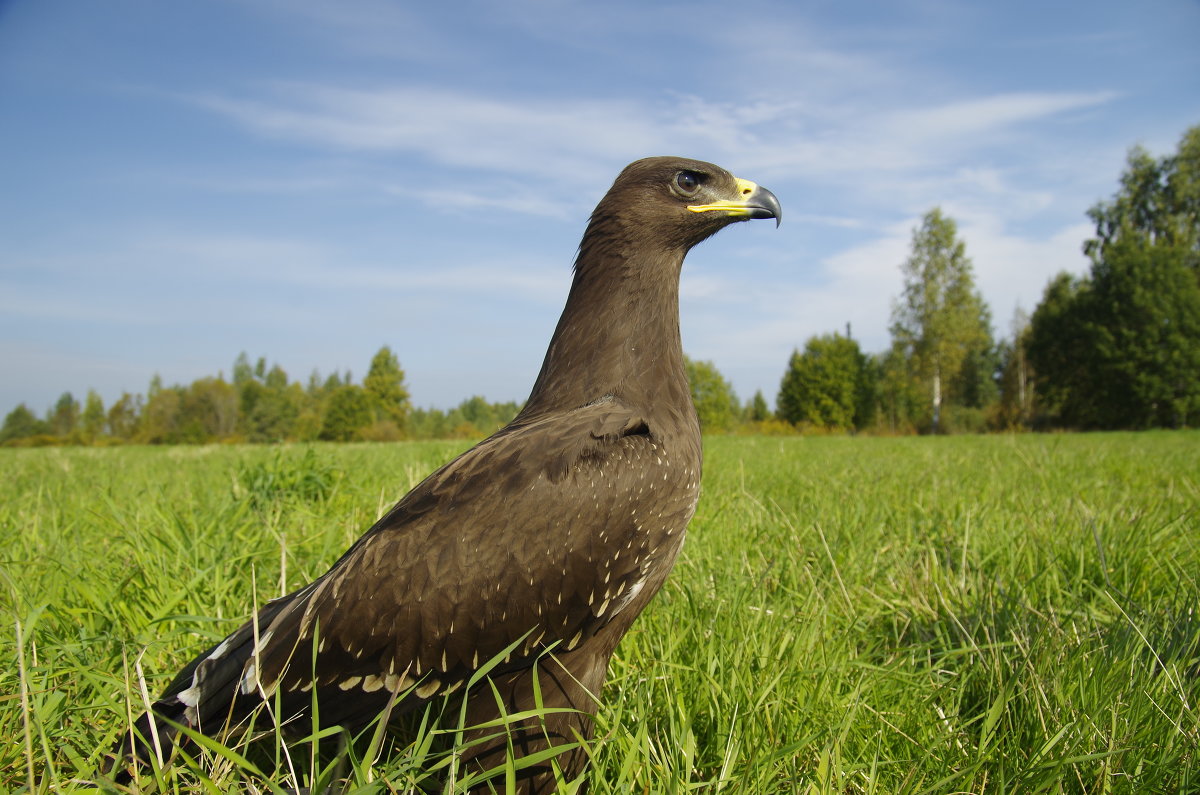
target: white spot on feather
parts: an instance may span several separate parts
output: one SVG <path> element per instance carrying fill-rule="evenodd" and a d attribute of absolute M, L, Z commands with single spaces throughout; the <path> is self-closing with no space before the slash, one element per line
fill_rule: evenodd
<path fill-rule="evenodd" d="M 269 630 L 262 634 L 254 649 L 253 655 L 258 655 L 265 649 L 271 638 L 274 630 Z"/>
<path fill-rule="evenodd" d="M 244 694 L 248 694 L 254 691 L 255 687 L 256 679 L 255 675 L 256 671 L 255 663 L 252 661 L 245 667 L 239 690 Z"/>
<path fill-rule="evenodd" d="M 648 574 L 643 574 L 643 576 L 634 583 L 627 594 L 626 593 L 614 607 L 613 614 L 614 616 L 623 610 L 638 594 L 644 586 L 648 578 Z"/>
<path fill-rule="evenodd" d="M 358 685 L 364 678 L 359 676 L 354 676 L 339 683 L 338 688 L 344 691 L 348 691 Z"/>
<path fill-rule="evenodd" d="M 232 635 L 224 639 L 208 657 L 209 660 L 216 660 L 221 658 L 227 654 L 230 649 L 233 637 Z"/>
<path fill-rule="evenodd" d="M 440 689 L 441 685 L 440 681 L 435 678 L 429 678 L 424 684 L 420 685 L 416 688 L 415 693 L 419 698 L 427 698 L 433 695 Z"/>
<path fill-rule="evenodd" d="M 198 685 L 193 684 L 193 686 L 183 691 L 179 692 L 176 696 L 177 700 L 182 703 L 187 707 L 194 708 L 198 705 L 200 694 Z"/>

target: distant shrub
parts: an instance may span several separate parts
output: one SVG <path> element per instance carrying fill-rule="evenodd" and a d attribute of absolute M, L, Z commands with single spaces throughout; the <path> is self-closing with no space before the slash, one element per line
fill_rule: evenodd
<path fill-rule="evenodd" d="M 359 435 L 364 441 L 379 442 L 390 442 L 399 441 L 405 438 L 404 433 L 394 420 L 379 420 L 359 430 Z"/>
<path fill-rule="evenodd" d="M 948 406 L 943 409 L 941 419 L 941 432 L 947 434 L 976 434 L 985 433 L 989 430 L 987 417 L 984 409 L 958 406 Z"/>
<path fill-rule="evenodd" d="M 279 449 L 270 460 L 240 465 L 234 483 L 234 495 L 236 499 L 248 500 L 255 509 L 261 510 L 285 501 L 320 502 L 328 498 L 336 485 L 338 473 L 332 465 L 319 459 L 311 446 L 300 459 L 285 454 L 285 449 Z"/>
<path fill-rule="evenodd" d="M 3 445 L 14 447 L 35 447 L 64 446 L 70 444 L 70 440 L 66 437 L 47 434 L 37 434 L 35 435 L 7 440 Z"/>
<path fill-rule="evenodd" d="M 799 433 L 798 429 L 787 421 L 773 417 L 765 419 L 743 423 L 737 429 L 738 435 L 759 435 L 774 436 L 795 435 Z"/>

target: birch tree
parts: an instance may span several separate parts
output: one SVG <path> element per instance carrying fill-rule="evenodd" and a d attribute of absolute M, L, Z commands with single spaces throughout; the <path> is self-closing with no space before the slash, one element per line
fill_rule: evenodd
<path fill-rule="evenodd" d="M 891 333 L 896 346 L 909 360 L 912 371 L 928 394 L 932 432 L 938 432 L 948 384 L 958 375 L 969 355 L 991 348 L 990 313 L 974 286 L 973 266 L 965 251 L 965 245 L 957 236 L 956 223 L 935 207 L 925 215 L 921 224 L 913 233 L 911 256 L 903 265 L 904 283 L 902 295 L 893 305 Z"/>

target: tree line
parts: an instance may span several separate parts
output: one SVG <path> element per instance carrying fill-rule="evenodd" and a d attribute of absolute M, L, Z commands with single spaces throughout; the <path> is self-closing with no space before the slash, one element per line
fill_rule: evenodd
<path fill-rule="evenodd" d="M 252 365 L 245 351 L 235 360 L 230 381 L 221 374 L 199 378 L 187 385 L 164 386 L 160 377 L 155 374 L 145 394 L 127 392 L 106 408 L 99 393 L 90 389 L 83 404 L 67 391 L 41 418 L 23 403 L 11 411 L 0 428 L 0 444 L 10 446 L 138 444 L 243 443 L 479 438 L 496 431 L 517 415 L 523 404 L 514 401 L 490 402 L 479 395 L 468 398 L 449 410 L 412 407 L 403 369 L 391 348 L 385 345 L 375 354 L 360 385 L 355 383 L 349 371 L 322 377 L 314 370 L 306 383 L 291 380 L 279 364 L 268 366 L 265 356 Z M 760 393 L 756 413 L 746 414 L 728 382 L 711 362 L 686 360 L 693 396 L 708 430 L 727 431 L 742 423 L 771 416 Z"/>
<path fill-rule="evenodd" d="M 136 443 L 171 444 L 223 442 L 338 441 L 390 441 L 409 438 L 471 438 L 489 434 L 515 416 L 520 406 L 514 402 L 491 403 L 475 395 L 449 410 L 413 408 L 402 367 L 392 349 L 385 345 L 375 354 L 361 383 L 354 383 L 350 371 L 322 377 L 315 370 L 306 383 L 292 380 L 278 364 L 269 367 L 264 357 L 252 365 L 246 353 L 239 354 L 233 365 L 231 381 L 221 375 L 200 378 L 187 385 L 164 386 L 156 374 L 144 395 L 125 393 L 106 409 L 99 394 L 90 389 L 83 404 L 65 392 L 41 419 L 22 403 L 8 414 L 0 431 L 0 443 L 11 445 Z"/>
<path fill-rule="evenodd" d="M 974 286 L 973 269 L 954 221 L 934 208 L 913 233 L 911 255 L 902 266 L 905 286 L 893 305 L 890 349 L 866 355 L 848 333 L 815 336 L 792 355 L 777 398 L 777 415 L 786 422 L 808 428 L 892 432 L 943 432 L 1027 429 L 1130 429 L 1194 427 L 1200 420 L 1200 126 L 1186 131 L 1175 153 L 1156 159 L 1138 146 L 1130 152 L 1117 194 L 1087 210 L 1097 233 L 1082 246 L 1090 261 L 1089 272 L 1079 278 L 1062 272 L 1051 280 L 1031 316 L 1017 309 L 1008 339 L 994 340 L 989 309 Z"/>
<path fill-rule="evenodd" d="M 865 353 L 848 329 L 812 337 L 787 362 L 772 412 L 761 390 L 743 404 L 711 361 L 685 361 L 693 397 L 704 431 L 771 433 L 818 432 L 939 433 L 1024 429 L 1108 429 L 1194 426 L 1200 419 L 1200 126 L 1186 131 L 1176 153 L 1156 159 L 1139 147 L 1132 150 L 1115 196 L 1088 209 L 1097 235 L 1083 243 L 1091 271 L 1080 278 L 1063 272 L 1052 279 L 1031 316 L 1017 309 L 1008 338 L 995 339 L 990 311 L 974 284 L 973 266 L 953 220 L 934 207 L 913 232 L 910 257 L 901 265 L 904 285 L 891 310 L 891 347 L 879 353 Z M 0 444 L 169 443 L 389 440 L 481 437 L 505 425 L 521 408 L 517 402 L 492 403 L 475 395 L 449 410 L 412 408 L 404 373 L 394 352 L 386 345 L 376 353 L 361 384 L 354 383 L 349 372 L 293 382 L 280 366 L 238 355 L 229 382 L 221 375 L 166 387 L 156 375 L 145 394 L 125 393 L 108 408 L 93 389 L 82 404 L 67 392 L 41 418 L 22 403 L 10 412 L 0 428 Z"/>

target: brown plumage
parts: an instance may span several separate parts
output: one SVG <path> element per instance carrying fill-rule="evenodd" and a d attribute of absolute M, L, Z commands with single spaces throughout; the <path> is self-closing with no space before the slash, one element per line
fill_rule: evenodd
<path fill-rule="evenodd" d="M 480 667 L 513 647 L 489 674 L 509 713 L 533 709 L 535 686 L 545 707 L 570 709 L 513 727 L 511 741 L 517 756 L 587 738 L 610 656 L 631 623 L 660 588 L 676 557 L 699 496 L 701 437 L 684 370 L 678 319 L 678 285 L 683 258 L 690 248 L 735 220 L 781 217 L 774 195 L 711 164 L 677 158 L 650 158 L 628 165 L 596 208 L 580 246 L 570 294 L 526 406 L 509 425 L 430 475 L 375 524 L 319 580 L 266 605 L 256 617 L 186 667 L 114 751 L 113 774 L 125 776 L 153 754 L 152 718 L 160 747 L 170 748 L 177 734 L 169 720 L 221 738 L 235 731 L 266 698 L 270 711 L 255 718 L 257 729 L 271 716 L 302 734 L 315 696 L 322 726 L 363 727 L 389 708 L 394 718 L 432 698 L 457 692 L 465 696 L 469 726 L 497 717 L 496 695 L 484 682 L 466 693 L 463 686 Z M 502 764 L 508 740 L 478 742 L 463 755 L 468 771 Z M 555 783 L 547 762 L 521 771 L 520 792 L 551 792 Z M 587 753 L 570 746 L 554 760 L 569 777 L 582 771 Z"/>

